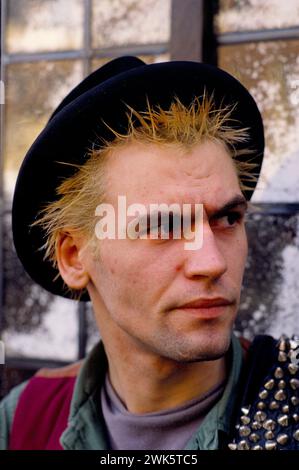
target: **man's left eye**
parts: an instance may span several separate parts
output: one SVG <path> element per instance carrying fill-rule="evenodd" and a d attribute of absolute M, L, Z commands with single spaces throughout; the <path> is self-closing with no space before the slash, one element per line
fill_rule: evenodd
<path fill-rule="evenodd" d="M 242 213 L 236 212 L 230 212 L 214 220 L 211 225 L 220 227 L 229 228 L 235 226 L 243 217 Z"/>

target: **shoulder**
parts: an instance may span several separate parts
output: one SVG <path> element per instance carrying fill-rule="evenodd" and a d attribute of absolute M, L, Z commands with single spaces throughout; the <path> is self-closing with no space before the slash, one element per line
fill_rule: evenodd
<path fill-rule="evenodd" d="M 0 405 L 0 450 L 4 450 L 7 449 L 10 432 L 12 425 L 13 420 L 16 407 L 19 400 L 20 396 L 28 383 L 28 381 L 25 381 L 20 384 L 12 389 L 6 397 L 1 400 Z"/>
<path fill-rule="evenodd" d="M 67 378 L 76 377 L 78 374 L 83 363 L 83 360 L 71 364 L 63 367 L 53 369 L 49 368 L 43 368 L 38 371 L 35 375 L 35 377 L 50 378 Z"/>
<path fill-rule="evenodd" d="M 29 413 L 35 413 L 32 407 L 29 409 L 26 403 L 30 402 L 36 403 L 36 408 L 40 413 L 44 401 L 48 401 L 57 396 L 57 392 L 59 391 L 63 400 L 66 394 L 71 395 L 73 385 L 81 367 L 83 360 L 60 368 L 50 369 L 52 368 L 43 368 L 37 371 L 35 375 L 30 379 L 13 388 L 5 398 L 0 403 L 0 450 L 7 449 L 17 409 L 19 404 L 23 404 L 22 410 L 27 409 Z"/>

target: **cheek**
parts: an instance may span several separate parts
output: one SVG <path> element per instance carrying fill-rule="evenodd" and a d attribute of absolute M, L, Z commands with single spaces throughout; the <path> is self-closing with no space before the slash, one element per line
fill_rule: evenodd
<path fill-rule="evenodd" d="M 139 296 L 138 294 L 139 288 L 137 284 L 138 278 L 136 272 L 132 271 L 129 266 L 120 259 L 114 251 L 113 255 L 107 252 L 101 259 L 95 262 L 93 272 L 93 276 L 92 278 L 95 290 L 95 294 L 101 301 L 109 312 L 112 317 L 116 318 L 120 315 L 125 315 L 125 312 L 134 308 L 134 304 Z"/>
<path fill-rule="evenodd" d="M 169 286 L 179 270 L 181 269 L 181 265 L 174 253 L 164 249 L 157 250 L 157 247 L 151 247 L 145 244 L 118 240 L 114 244 L 109 241 L 103 243 L 102 250 L 102 255 L 96 263 L 96 275 L 97 288 L 102 296 L 106 296 L 114 297 L 116 303 L 120 301 L 128 303 L 132 303 L 137 301 L 142 302 L 155 303 Z"/>
<path fill-rule="evenodd" d="M 244 261 L 245 264 L 246 262 L 246 261 L 248 253 L 248 242 L 246 230 L 245 225 L 242 230 L 242 234 L 240 237 L 239 243 L 240 245 L 240 250 L 242 253 Z"/>
<path fill-rule="evenodd" d="M 101 259 L 97 262 L 97 286 L 103 296 L 108 292 L 111 297 L 116 297 L 120 299 L 129 301 L 129 299 L 139 296 L 140 291 L 146 297 L 150 280 L 154 275 L 150 269 L 154 269 L 148 259 L 124 241 L 116 241 L 116 243 L 108 243 L 103 247 Z"/>
<path fill-rule="evenodd" d="M 245 266 L 248 253 L 248 249 L 247 236 L 245 230 L 241 226 L 240 229 L 234 236 L 230 236 L 226 238 L 219 240 L 219 246 L 222 253 L 227 263 L 228 272 L 234 274 L 234 276 L 238 277 L 243 274 Z"/>
<path fill-rule="evenodd" d="M 230 255 L 230 263 L 232 264 L 232 268 L 236 274 L 242 277 L 244 271 L 248 253 L 248 246 L 246 233 L 244 228 L 244 230 L 234 241 Z"/>

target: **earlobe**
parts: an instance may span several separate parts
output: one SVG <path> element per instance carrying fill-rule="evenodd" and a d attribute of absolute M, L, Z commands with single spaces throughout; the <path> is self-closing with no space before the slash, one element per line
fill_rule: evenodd
<path fill-rule="evenodd" d="M 60 234 L 56 249 L 56 253 L 58 268 L 61 276 L 70 289 L 81 290 L 85 288 L 89 282 L 90 278 L 83 260 L 82 251 L 84 248 L 82 241 L 77 237 L 72 236 L 70 233 L 66 232 Z"/>

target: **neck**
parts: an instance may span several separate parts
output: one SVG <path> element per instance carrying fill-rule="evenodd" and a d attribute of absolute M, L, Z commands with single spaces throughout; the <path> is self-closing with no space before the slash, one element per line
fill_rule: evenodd
<path fill-rule="evenodd" d="M 225 357 L 216 360 L 190 363 L 179 363 L 170 359 L 143 352 L 137 352 L 132 348 L 124 350 L 119 345 L 115 350 L 109 341 L 106 347 L 104 340 L 105 349 L 107 354 L 109 366 L 109 378 L 114 389 L 129 411 L 136 414 L 141 414 L 159 411 L 182 405 L 188 401 L 201 396 L 225 380 L 226 374 Z"/>

